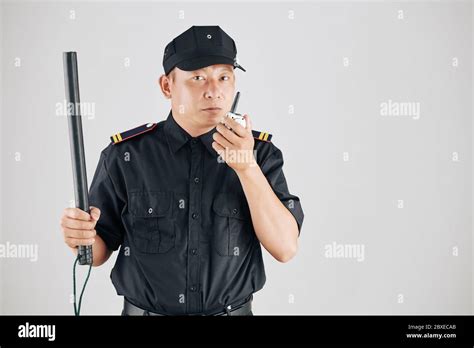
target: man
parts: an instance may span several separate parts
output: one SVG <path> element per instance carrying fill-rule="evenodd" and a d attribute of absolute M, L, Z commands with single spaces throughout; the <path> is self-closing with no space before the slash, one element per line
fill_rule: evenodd
<path fill-rule="evenodd" d="M 218 26 L 193 26 L 166 45 L 163 62 L 165 74 L 160 77 L 159 83 L 164 96 L 171 101 L 171 110 L 166 120 L 156 124 L 151 123 L 111 136 L 112 142 L 102 153 L 89 192 L 91 215 L 76 208 L 66 208 L 61 222 L 66 244 L 76 252 L 78 245 L 93 245 L 93 266 L 101 265 L 121 246 L 111 277 L 118 294 L 124 296 L 124 315 L 252 315 L 251 304 L 254 293 L 262 288 L 266 279 L 262 257 L 261 244 L 278 261 L 287 263 L 297 252 L 297 241 L 304 216 L 298 197 L 289 193 L 282 169 L 283 161 L 282 152 L 270 141 L 271 134 L 253 131 L 250 118 L 245 114 L 246 128 L 226 116 L 231 107 L 235 92 L 235 68 L 243 69 L 236 61 L 235 42 Z"/>

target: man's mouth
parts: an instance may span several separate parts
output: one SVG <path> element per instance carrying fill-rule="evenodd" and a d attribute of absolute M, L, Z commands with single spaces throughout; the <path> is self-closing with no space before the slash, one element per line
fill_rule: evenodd
<path fill-rule="evenodd" d="M 205 111 L 217 110 L 221 110 L 221 108 L 217 107 L 212 107 L 203 109 Z"/>

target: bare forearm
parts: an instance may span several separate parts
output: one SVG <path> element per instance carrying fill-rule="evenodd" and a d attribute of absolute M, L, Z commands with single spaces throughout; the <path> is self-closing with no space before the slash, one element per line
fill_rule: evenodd
<path fill-rule="evenodd" d="M 222 121 L 224 125 L 220 124 L 216 125 L 217 132 L 213 133 L 213 148 L 237 174 L 242 186 L 249 205 L 253 226 L 258 239 L 270 254 L 279 261 L 286 262 L 294 256 L 297 250 L 298 226 L 295 219 L 274 193 L 272 188 L 252 155 L 245 157 L 251 161 L 244 160 L 242 161 L 228 155 L 238 153 L 253 154 L 255 146 L 252 130 L 252 123 L 248 115 L 244 115 L 245 123 L 245 128 L 230 117 L 224 117 Z"/>
<path fill-rule="evenodd" d="M 239 178 L 249 205 L 252 221 L 257 237 L 266 250 L 276 259 L 281 262 L 286 262 L 295 255 L 297 250 L 298 228 L 295 218 L 293 216 L 277 197 L 258 165 L 255 165 L 243 171 L 236 172 Z"/>

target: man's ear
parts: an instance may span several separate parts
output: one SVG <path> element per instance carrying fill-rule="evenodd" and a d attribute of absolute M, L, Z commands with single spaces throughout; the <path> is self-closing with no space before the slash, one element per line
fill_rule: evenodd
<path fill-rule="evenodd" d="M 171 99 L 171 95 L 170 80 L 165 74 L 161 75 L 158 82 L 160 86 L 161 90 L 163 94 L 166 99 Z"/>

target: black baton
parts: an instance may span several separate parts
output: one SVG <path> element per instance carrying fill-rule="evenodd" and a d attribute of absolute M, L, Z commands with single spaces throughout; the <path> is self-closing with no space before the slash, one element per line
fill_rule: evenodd
<path fill-rule="evenodd" d="M 84 147 L 80 105 L 79 87 L 77 61 L 77 57 L 76 52 L 64 52 L 63 57 L 65 80 L 65 85 L 67 104 L 67 113 L 72 164 L 74 184 L 75 204 L 77 208 L 89 213 L 88 189 Z M 93 257 L 91 245 L 86 246 L 80 245 L 78 249 L 79 264 L 84 265 L 91 265 Z"/>

